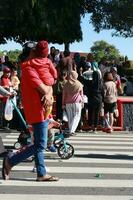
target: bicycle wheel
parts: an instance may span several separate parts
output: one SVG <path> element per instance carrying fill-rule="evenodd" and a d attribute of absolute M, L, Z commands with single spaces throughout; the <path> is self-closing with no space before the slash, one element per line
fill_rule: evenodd
<path fill-rule="evenodd" d="M 74 154 L 74 148 L 71 144 L 67 143 L 63 144 L 65 143 L 60 144 L 57 148 L 57 150 L 58 156 L 62 159 L 67 159 L 71 158 Z"/>
<path fill-rule="evenodd" d="M 16 149 L 20 149 L 22 146 L 19 142 L 15 142 L 14 145 L 15 150 Z"/>

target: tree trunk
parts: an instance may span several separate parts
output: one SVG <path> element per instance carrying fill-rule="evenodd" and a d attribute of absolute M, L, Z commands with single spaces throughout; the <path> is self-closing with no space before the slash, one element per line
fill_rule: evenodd
<path fill-rule="evenodd" d="M 69 51 L 69 43 L 64 43 L 64 49 L 65 51 Z"/>

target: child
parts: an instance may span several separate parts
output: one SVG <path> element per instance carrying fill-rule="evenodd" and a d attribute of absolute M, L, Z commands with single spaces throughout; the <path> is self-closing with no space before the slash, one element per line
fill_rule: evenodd
<path fill-rule="evenodd" d="M 58 121 L 62 121 L 63 120 L 63 116 L 62 101 L 62 94 L 63 88 L 66 82 L 67 82 L 66 77 L 67 79 L 67 71 L 63 70 L 65 71 L 61 71 L 59 78 L 57 82 L 54 87 L 54 93 L 56 96 L 56 118 Z"/>
<path fill-rule="evenodd" d="M 53 100 L 53 92 L 52 87 L 56 82 L 57 76 L 57 72 L 55 67 L 52 62 L 48 57 L 48 52 L 49 50 L 47 41 L 42 41 L 38 42 L 35 49 L 33 53 L 34 53 L 33 57 L 30 61 L 30 65 L 37 71 L 39 76 L 45 85 L 49 86 L 49 93 L 51 96 L 52 102 Z M 47 119 L 49 115 L 52 111 L 52 106 L 45 108 L 45 119 Z M 42 102 L 45 101 L 45 96 L 42 97 Z"/>
<path fill-rule="evenodd" d="M 113 131 L 114 115 L 114 110 L 116 109 L 117 101 L 117 92 L 116 83 L 114 81 L 113 76 L 111 72 L 105 72 L 104 77 L 104 113 L 105 121 L 107 126 L 107 130 L 105 130 L 109 133 L 111 133 Z"/>
<path fill-rule="evenodd" d="M 17 70 L 13 70 L 12 74 L 11 75 L 11 80 L 12 86 L 14 90 L 18 91 L 19 87 L 20 81 L 17 75 Z"/>

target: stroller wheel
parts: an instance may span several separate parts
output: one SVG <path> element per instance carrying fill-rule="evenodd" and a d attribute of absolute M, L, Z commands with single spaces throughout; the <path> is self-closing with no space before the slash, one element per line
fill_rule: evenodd
<path fill-rule="evenodd" d="M 63 144 L 65 143 L 61 143 L 57 148 L 57 152 L 59 157 L 62 159 L 68 159 L 72 157 L 74 153 L 74 148 L 71 144 L 67 143 Z"/>
<path fill-rule="evenodd" d="M 15 150 L 16 149 L 20 149 L 22 147 L 20 143 L 18 142 L 17 141 L 14 145 Z"/>

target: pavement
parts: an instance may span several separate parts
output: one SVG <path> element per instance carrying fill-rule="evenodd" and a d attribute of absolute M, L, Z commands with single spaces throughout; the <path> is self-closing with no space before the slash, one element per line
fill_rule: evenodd
<path fill-rule="evenodd" d="M 9 200 L 9 199 L 18 200 L 34 200 L 36 199 L 41 200 L 45 200 L 49 199 L 56 200 L 56 199 L 60 200 L 64 199 L 65 200 L 69 199 L 73 200 L 77 199 L 78 200 L 122 200 L 133 200 L 133 136 L 132 132 L 128 132 L 124 131 L 118 132 L 116 131 L 110 134 L 104 133 L 100 131 L 96 134 L 87 132 L 80 133 L 67 139 L 70 143 L 74 146 L 75 152 L 73 157 L 67 160 L 63 160 L 59 158 L 57 153 L 45 152 L 45 160 L 47 168 L 48 173 L 58 176 L 61 179 L 57 182 L 36 182 L 36 173 L 31 172 L 35 163 L 30 161 L 21 163 L 13 168 L 11 173 L 11 177 L 9 181 L 3 181 L 0 174 L 0 199 Z M 5 147 L 13 146 L 14 142 L 16 141 L 19 134 L 18 132 L 14 131 L 8 133 L 6 132 L 0 131 L 2 138 Z M 0 158 L 0 169 L 2 165 L 2 158 Z"/>

